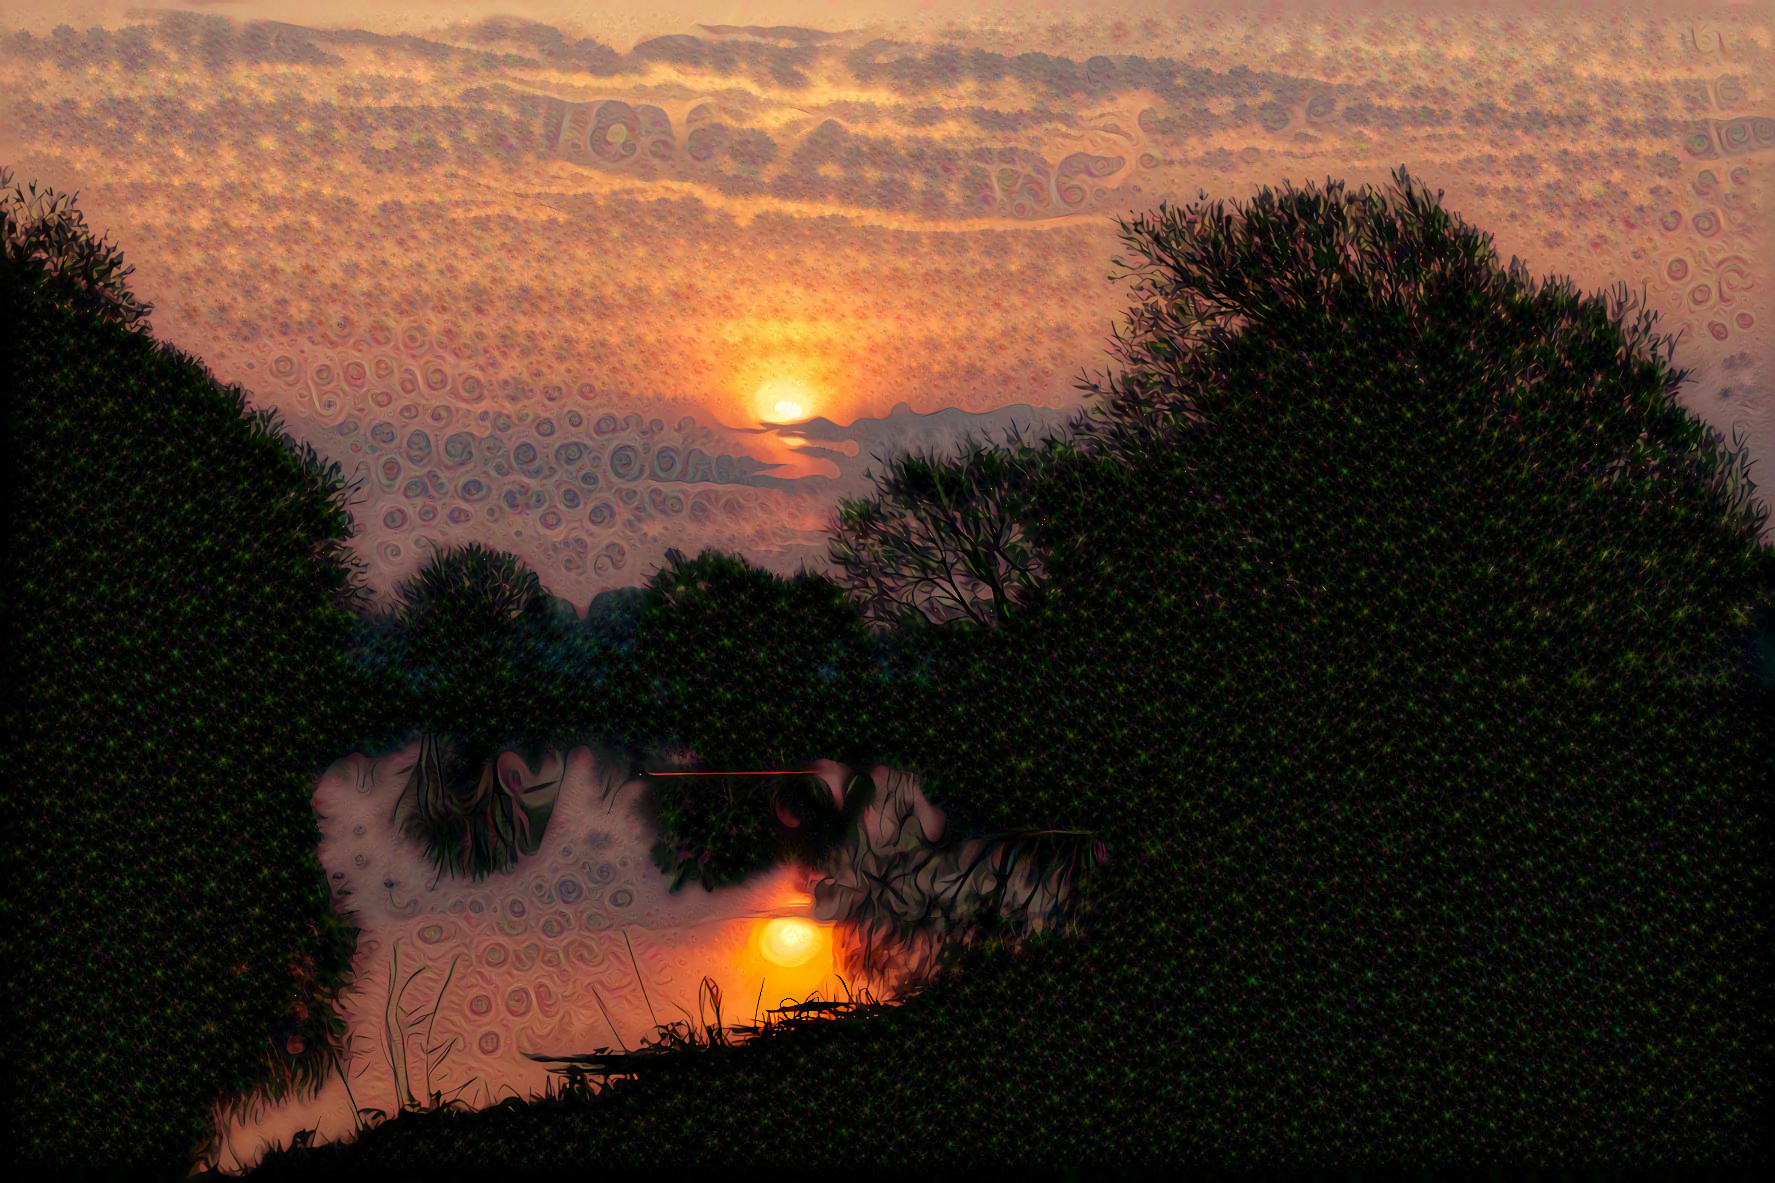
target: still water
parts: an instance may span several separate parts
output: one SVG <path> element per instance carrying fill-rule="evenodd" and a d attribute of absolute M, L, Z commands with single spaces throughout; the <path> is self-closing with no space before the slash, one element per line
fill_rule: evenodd
<path fill-rule="evenodd" d="M 421 744 L 379 757 L 348 756 L 317 781 L 313 801 L 322 835 L 318 853 L 334 890 L 335 908 L 361 928 L 353 986 L 339 1001 L 347 1026 L 344 1080 L 335 1072 L 312 1099 L 288 1101 L 220 1123 L 219 1171 L 237 1174 L 303 1130 L 317 1143 L 354 1137 L 360 1108 L 395 1113 L 405 1104 L 460 1100 L 478 1109 L 511 1096 L 528 1098 L 560 1080 L 525 1053 L 554 1056 L 635 1049 L 674 1021 L 697 1033 L 717 1022 L 700 987 L 710 977 L 721 993 L 719 1025 L 730 1030 L 763 1021 L 763 1011 L 812 999 L 839 1002 L 868 993 L 889 1004 L 929 977 L 944 939 L 977 915 L 993 883 L 1009 881 L 1013 890 L 994 899 L 1038 929 L 1057 917 L 1070 892 L 1071 874 L 1030 872 L 1016 857 L 1017 840 L 986 838 L 943 844 L 944 815 L 923 799 L 915 777 L 879 766 L 870 771 L 877 792 L 848 840 L 818 868 L 776 866 L 736 885 L 707 892 L 692 881 L 675 894 L 648 854 L 655 838 L 637 807 L 644 784 L 637 778 L 619 784 L 584 746 L 529 770 L 513 752 L 500 755 L 497 772 L 555 797 L 539 847 L 508 871 L 477 882 L 440 873 L 400 830 L 399 803 Z M 930 919 L 910 942 L 875 938 L 908 906 Z M 821 760 L 812 766 L 841 805 L 853 770 Z"/>

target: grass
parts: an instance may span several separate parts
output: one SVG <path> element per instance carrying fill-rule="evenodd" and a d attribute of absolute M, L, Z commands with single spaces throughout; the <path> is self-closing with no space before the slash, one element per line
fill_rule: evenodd
<path fill-rule="evenodd" d="M 698 1018 L 662 1024 L 658 1021 L 625 931 L 631 963 L 654 1022 L 654 1035 L 632 1051 L 623 1045 L 600 995 L 593 993 L 623 1051 L 600 1047 L 593 1052 L 557 1055 L 522 1053 L 530 1060 L 556 1066 L 541 1093 L 533 1093 L 526 1102 L 515 1093 L 504 1102 L 574 1104 L 590 1101 L 624 1080 L 638 1080 L 643 1074 L 705 1070 L 714 1058 L 750 1044 L 854 1016 L 863 1018 L 892 1008 L 865 989 L 855 996 L 841 974 L 846 1001 L 823 1000 L 817 990 L 800 1003 L 754 1012 L 753 1023 L 729 1028 L 721 1023 L 722 991 L 714 979 L 704 976 L 699 991 Z M 432 1075 L 455 1048 L 454 1040 L 430 1044 L 436 1016 L 461 955 L 453 958 L 432 1009 L 414 1014 L 405 1013 L 399 1001 L 413 981 L 430 967 L 414 970 L 397 989 L 398 945 L 392 952 L 384 1016 L 384 1053 L 393 1068 L 396 1082 L 396 1113 L 474 1112 L 475 1107 L 457 1095 L 446 1100 L 443 1091 L 432 1087 Z M 406 1043 L 422 1023 L 424 1027 L 425 1103 L 413 1096 L 408 1086 Z M 378 1107 L 359 1107 L 352 1095 L 345 1063 L 335 1056 L 333 1063 L 351 1101 L 359 1134 L 391 1120 L 390 1112 Z M 273 1143 L 272 1150 L 314 1147 L 318 1126 L 294 1132 L 286 1148 Z M 217 1168 L 219 1140 L 197 1161 L 208 1169 Z M 459 1094 L 480 1079 L 473 1077 L 450 1091 Z M 483 1108 L 493 1106 L 491 1095 L 483 1087 Z M 705 1018 L 705 1004 L 713 1019 Z"/>
<path fill-rule="evenodd" d="M 635 1050 L 615 1053 L 603 1046 L 590 1053 L 560 1055 L 524 1054 L 533 1061 L 566 1066 L 555 1070 L 566 1082 L 564 1091 L 590 1090 L 590 1077 L 599 1078 L 599 1094 L 615 1081 L 638 1078 L 644 1073 L 706 1070 L 712 1057 L 788 1032 L 828 1023 L 845 1016 L 877 1014 L 892 1007 L 864 989 L 861 1000 L 852 994 L 848 983 L 838 975 L 848 998 L 843 1002 L 822 1000 L 817 989 L 803 1002 L 758 1013 L 756 1000 L 753 1023 L 727 1028 L 721 1022 L 722 990 L 712 978 L 704 976 L 699 991 L 698 1018 L 664 1024 L 655 1022 L 655 1035 Z M 714 1015 L 711 1022 L 705 1015 L 705 1008 Z M 645 996 L 637 965 L 636 974 Z M 761 979 L 759 1001 L 765 981 Z"/>

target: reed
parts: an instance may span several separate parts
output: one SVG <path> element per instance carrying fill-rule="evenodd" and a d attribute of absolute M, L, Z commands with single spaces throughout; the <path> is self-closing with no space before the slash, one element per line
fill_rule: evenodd
<path fill-rule="evenodd" d="M 431 967 L 422 966 L 410 974 L 397 993 L 394 986 L 398 971 L 398 944 L 391 952 L 389 991 L 384 1013 L 385 1051 L 394 1072 L 397 1107 L 401 1109 L 421 1107 L 420 1102 L 412 1095 L 408 1080 L 407 1044 L 416 1028 L 423 1022 L 426 1029 L 421 1043 L 425 1066 L 425 1092 L 432 1100 L 432 1107 L 438 1106 L 440 1093 L 432 1088 L 431 1076 L 455 1048 L 454 1037 L 441 1045 L 431 1046 L 431 1036 L 437 1013 L 461 955 L 454 956 L 431 1011 L 416 1015 L 403 1013 L 400 1000 L 414 979 Z"/>

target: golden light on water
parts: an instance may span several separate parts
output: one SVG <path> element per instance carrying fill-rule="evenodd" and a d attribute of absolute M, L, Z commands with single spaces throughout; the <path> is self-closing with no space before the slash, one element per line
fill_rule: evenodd
<path fill-rule="evenodd" d="M 810 960 L 817 951 L 819 935 L 814 925 L 808 921 L 791 918 L 777 918 L 766 922 L 760 941 L 760 951 L 766 960 L 783 967 L 799 966 Z"/>

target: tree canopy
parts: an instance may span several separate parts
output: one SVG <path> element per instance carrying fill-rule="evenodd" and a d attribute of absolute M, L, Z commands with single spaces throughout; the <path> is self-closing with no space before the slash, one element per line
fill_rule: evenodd
<path fill-rule="evenodd" d="M 103 240 L 95 240 L 85 224 L 84 213 L 72 205 L 78 194 L 56 197 L 50 189 L 40 193 L 32 181 L 29 196 L 18 184 L 0 193 L 0 245 L 9 259 L 33 262 L 31 282 L 40 287 L 44 296 L 73 309 L 88 311 L 145 335 L 153 329 L 147 318 L 154 306 L 137 301 L 125 282 L 135 268 L 123 266 L 121 250 Z M 12 182 L 11 169 L 0 168 L 0 187 Z"/>

